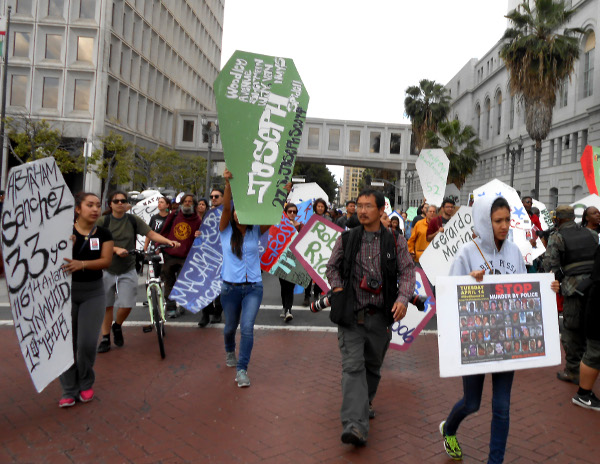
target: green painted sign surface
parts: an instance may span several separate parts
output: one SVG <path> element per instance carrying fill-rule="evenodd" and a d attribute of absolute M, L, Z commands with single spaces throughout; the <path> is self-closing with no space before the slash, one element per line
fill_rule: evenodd
<path fill-rule="evenodd" d="M 231 187 L 238 219 L 243 224 L 279 224 L 287 194 L 284 187 L 291 179 L 299 145 L 303 131 L 309 100 L 309 96 L 291 59 L 236 51 L 221 71 L 214 84 L 221 137 L 226 165 L 233 176 Z"/>

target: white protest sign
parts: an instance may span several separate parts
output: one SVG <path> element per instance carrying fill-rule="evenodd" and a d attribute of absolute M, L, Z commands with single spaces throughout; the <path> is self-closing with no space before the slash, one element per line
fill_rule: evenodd
<path fill-rule="evenodd" d="M 511 229 L 531 230 L 532 224 L 519 196 L 515 189 L 497 179 L 494 179 L 474 191 L 474 198 L 476 202 L 478 198 L 491 195 L 494 196 L 501 196 L 505 198 L 511 207 Z"/>
<path fill-rule="evenodd" d="M 72 241 L 68 238 L 73 234 L 74 200 L 53 158 L 49 157 L 31 162 L 11 169 L 8 177 L 2 215 L 2 246 L 7 286 L 17 338 L 27 367 L 37 391 L 41 392 L 48 384 L 71 366 L 74 361 L 72 339 L 71 300 L 71 275 L 64 272 L 61 267 L 66 262 L 64 258 L 72 259 Z"/>
<path fill-rule="evenodd" d="M 147 224 L 149 223 L 152 216 L 158 213 L 158 200 L 163 197 L 159 192 L 137 203 L 131 210 L 133 214 L 139 217 Z M 145 242 L 145 236 L 139 235 L 139 233 L 136 237 L 136 249 L 142 250 Z"/>
<path fill-rule="evenodd" d="M 440 207 L 444 197 L 448 174 L 449 166 L 449 161 L 443 149 L 423 149 L 420 154 L 415 164 L 422 187 L 424 196 L 428 203 Z"/>
<path fill-rule="evenodd" d="M 421 256 L 419 262 L 431 283 L 435 286 L 438 277 L 449 275 L 450 268 L 458 251 L 463 245 L 472 241 L 472 230 L 474 223 L 471 207 L 462 206 L 450 219 L 444 226 L 444 232 L 436 235 L 425 250 Z"/>
<path fill-rule="evenodd" d="M 309 274 L 318 286 L 325 291 L 331 290 L 326 277 L 326 268 L 337 237 L 343 232 L 342 228 L 338 226 L 318 215 L 313 215 L 291 244 L 290 249 L 304 268 Z"/>
<path fill-rule="evenodd" d="M 293 203 L 298 204 L 303 202 L 307 200 L 314 200 L 320 198 L 324 199 L 326 203 L 329 203 L 329 197 L 321 187 L 317 183 L 311 182 L 313 183 L 304 183 L 294 184 L 290 193 L 288 196 L 287 201 Z"/>
<path fill-rule="evenodd" d="M 392 209 L 390 201 L 388 197 L 384 197 L 385 200 L 384 211 L 386 214 L 391 215 L 393 210 Z"/>
<path fill-rule="evenodd" d="M 540 212 L 539 217 L 541 226 L 544 231 L 554 226 L 551 217 L 547 208 L 545 204 L 535 199 L 532 199 L 532 203 L 533 207 L 538 208 Z"/>
<path fill-rule="evenodd" d="M 596 208 L 600 209 L 600 198 L 597 194 L 592 194 L 585 197 L 571 204 L 575 211 L 575 221 L 579 223 L 582 218 L 583 212 L 587 207 L 592 206 L 596 207 Z"/>
<path fill-rule="evenodd" d="M 555 294 L 551 291 L 550 286 L 554 276 L 546 273 L 531 274 L 485 275 L 482 282 L 475 282 L 471 276 L 440 277 L 436 285 L 439 359 L 440 377 L 447 377 L 516 370 L 557 365 L 561 364 L 561 355 Z"/>

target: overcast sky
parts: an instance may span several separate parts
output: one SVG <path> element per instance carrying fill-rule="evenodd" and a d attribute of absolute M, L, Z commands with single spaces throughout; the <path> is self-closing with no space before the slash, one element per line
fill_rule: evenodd
<path fill-rule="evenodd" d="M 395 123 L 406 123 L 403 107 L 405 89 L 425 78 L 445 84 L 472 58 L 480 58 L 496 44 L 507 26 L 508 0 L 372 0 L 368 1 L 348 0 L 225 0 L 222 66 L 237 49 L 261 54 L 281 56 L 293 59 L 310 96 L 308 117 Z"/>

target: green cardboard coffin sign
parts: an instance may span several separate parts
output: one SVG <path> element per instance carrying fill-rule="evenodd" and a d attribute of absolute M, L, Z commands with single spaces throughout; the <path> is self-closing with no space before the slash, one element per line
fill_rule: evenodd
<path fill-rule="evenodd" d="M 283 188 L 291 179 L 297 153 L 304 127 L 309 96 L 291 59 L 236 51 L 219 74 L 214 85 L 221 137 L 226 165 L 233 175 L 231 182 L 232 192 L 239 221 L 243 224 L 276 224 L 280 222 L 282 211 L 288 192 Z"/>

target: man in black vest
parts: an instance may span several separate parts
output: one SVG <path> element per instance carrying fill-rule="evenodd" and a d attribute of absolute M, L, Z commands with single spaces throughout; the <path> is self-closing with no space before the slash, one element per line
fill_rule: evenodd
<path fill-rule="evenodd" d="M 578 384 L 580 364 L 586 345 L 582 316 L 587 294 L 587 290 L 591 283 L 590 278 L 594 262 L 594 254 L 598 246 L 598 234 L 591 229 L 583 228 L 574 222 L 574 208 L 567 205 L 559 205 L 556 210 L 556 220 L 557 226 L 556 233 L 552 234 L 549 239 L 544 264 L 546 271 L 552 271 L 561 284 L 561 291 L 564 297 L 563 310 L 563 329 L 561 333 L 561 340 L 565 353 L 566 366 L 564 370 L 557 373 L 557 379 Z"/>
<path fill-rule="evenodd" d="M 415 270 L 403 235 L 394 239 L 393 235 L 381 225 L 380 218 L 384 210 L 385 199 L 382 193 L 374 190 L 367 190 L 360 193 L 357 200 L 357 209 L 360 226 L 344 233 L 337 239 L 327 266 L 327 278 L 332 289 L 330 318 L 338 325 L 338 342 L 342 360 L 342 399 L 341 418 L 343 427 L 342 442 L 362 446 L 366 444 L 369 428 L 369 419 L 375 417 L 371 406 L 381 377 L 380 369 L 392 336 L 391 325 L 406 315 L 408 301 L 415 291 Z"/>

